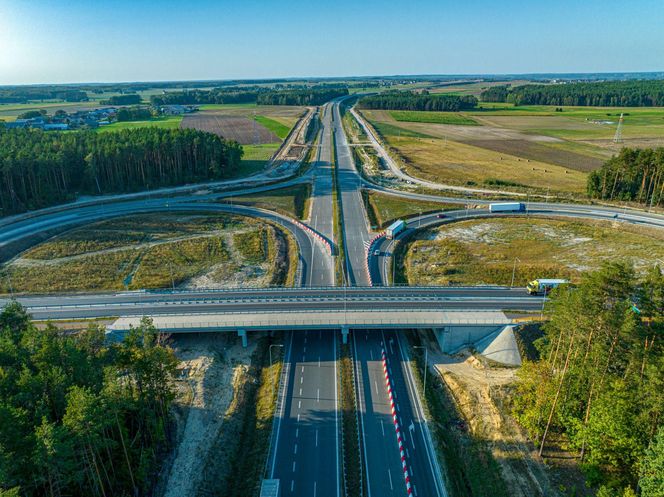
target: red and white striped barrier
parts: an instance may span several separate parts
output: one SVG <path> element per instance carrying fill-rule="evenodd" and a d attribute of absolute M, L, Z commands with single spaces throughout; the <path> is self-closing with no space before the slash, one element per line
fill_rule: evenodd
<path fill-rule="evenodd" d="M 404 446 L 399 423 L 398 421 L 391 383 L 387 367 L 387 360 L 385 350 L 381 348 L 382 362 L 386 387 L 390 403 L 391 411 L 400 453 L 402 467 L 407 493 L 409 496 L 413 494 L 413 490 L 411 484 L 407 464 Z"/>
<path fill-rule="evenodd" d="M 311 234 L 311 235 L 322 243 L 328 251 L 330 256 L 334 255 L 333 247 L 329 241 L 311 228 L 303 223 L 297 220 L 293 220 L 294 224 L 298 226 Z"/>
<path fill-rule="evenodd" d="M 370 258 L 373 252 L 373 246 L 380 238 L 385 236 L 385 232 L 381 232 L 374 236 L 366 245 L 365 267 L 368 277 L 369 285 L 373 287 L 373 281 L 370 269 Z"/>

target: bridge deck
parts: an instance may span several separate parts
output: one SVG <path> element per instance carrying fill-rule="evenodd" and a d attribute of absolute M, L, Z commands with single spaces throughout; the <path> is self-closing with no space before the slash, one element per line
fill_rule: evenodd
<path fill-rule="evenodd" d="M 169 333 L 204 331 L 265 330 L 296 329 L 339 329 L 345 327 L 355 329 L 374 329 L 397 328 L 401 329 L 432 328 L 447 326 L 492 326 L 508 324 L 512 321 L 499 311 L 445 311 L 406 309 L 372 311 L 368 310 L 348 311 L 328 309 L 329 310 L 277 312 L 235 312 L 211 314 L 161 314 L 152 316 L 155 326 L 162 331 Z M 120 318 L 108 327 L 109 331 L 123 331 L 140 324 L 141 316 L 129 316 Z"/>

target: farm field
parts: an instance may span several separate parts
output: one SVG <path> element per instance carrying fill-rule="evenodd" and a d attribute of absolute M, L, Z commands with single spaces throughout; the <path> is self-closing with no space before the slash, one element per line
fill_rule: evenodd
<path fill-rule="evenodd" d="M 397 280 L 411 284 L 491 284 L 510 285 L 515 258 L 518 258 L 514 285 L 524 285 L 534 278 L 559 277 L 577 281 L 583 273 L 597 268 L 602 262 L 623 260 L 632 263 L 638 272 L 644 272 L 658 259 L 664 258 L 664 235 L 661 230 L 645 229 L 621 223 L 614 224 L 588 221 L 513 218 L 476 220 L 453 223 L 422 232 L 399 250 Z"/>
<path fill-rule="evenodd" d="M 208 288 L 274 284 L 285 281 L 288 271 L 288 241 L 285 235 L 269 224 L 238 216 L 186 214 L 150 214 L 102 222 L 61 235 L 24 252 L 0 269 L 0 293 L 9 293 L 9 280 L 16 293 L 135 289 L 142 288 L 169 288 L 173 285 L 182 288 Z"/>
<path fill-rule="evenodd" d="M 133 129 L 145 127 L 156 127 L 166 129 L 179 129 L 182 120 L 182 116 L 160 116 L 148 120 L 140 121 L 129 121 L 117 122 L 97 128 L 97 132 L 110 132 L 119 131 L 127 129 Z"/>
<path fill-rule="evenodd" d="M 499 155 L 506 155 L 585 173 L 597 168 L 624 146 L 643 147 L 664 146 L 664 108 L 620 108 L 562 107 L 562 112 L 557 112 L 553 106 L 525 106 L 515 107 L 510 104 L 480 102 L 478 110 L 455 113 L 389 111 L 372 110 L 363 112 L 391 147 L 402 153 L 397 138 L 409 137 L 439 139 L 449 143 L 454 142 L 494 152 Z M 614 144 L 613 139 L 620 113 L 624 113 L 623 144 Z M 466 126 L 451 123 L 460 117 L 477 121 L 478 126 Z M 537 183 L 530 185 L 525 181 L 507 180 L 540 188 L 548 187 L 548 183 Z M 480 155 L 471 153 L 467 158 L 472 162 L 482 161 Z M 416 155 L 407 157 L 415 166 L 421 158 Z M 487 175 L 494 176 L 491 164 L 486 163 Z M 444 162 L 445 151 L 441 148 L 437 153 Z M 428 168 L 425 157 L 421 168 Z M 432 114 L 430 118 L 419 116 L 423 114 Z M 513 176 L 521 176 L 515 170 Z M 579 191 L 573 187 L 570 191 Z"/>
<path fill-rule="evenodd" d="M 390 116 L 395 120 L 401 122 L 411 122 L 430 123 L 441 124 L 464 125 L 478 125 L 477 121 L 459 113 L 451 112 L 408 111 L 389 111 Z"/>

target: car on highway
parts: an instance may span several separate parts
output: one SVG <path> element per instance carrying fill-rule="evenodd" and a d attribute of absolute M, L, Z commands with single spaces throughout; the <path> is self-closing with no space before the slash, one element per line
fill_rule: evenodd
<path fill-rule="evenodd" d="M 380 250 L 376 249 L 375 251 L 374 249 L 373 255 L 375 256 L 379 256 L 380 254 Z"/>
<path fill-rule="evenodd" d="M 440 213 L 435 216 L 439 219 L 442 219 L 448 217 L 445 214 L 441 213 Z"/>

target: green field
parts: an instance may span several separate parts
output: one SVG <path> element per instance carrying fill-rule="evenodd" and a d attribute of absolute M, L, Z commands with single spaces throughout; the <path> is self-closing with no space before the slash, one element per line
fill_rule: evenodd
<path fill-rule="evenodd" d="M 280 122 L 261 115 L 254 116 L 254 118 L 257 122 L 274 133 L 276 135 L 283 141 L 289 134 L 291 128 L 285 125 Z"/>
<path fill-rule="evenodd" d="M 127 129 L 134 129 L 146 127 L 156 127 L 164 129 L 179 129 L 183 116 L 162 116 L 143 121 L 129 121 L 117 122 L 97 128 L 98 132 L 108 132 L 119 131 Z"/>
<path fill-rule="evenodd" d="M 390 115 L 397 121 L 404 122 L 416 122 L 455 125 L 478 125 L 478 122 L 461 113 L 449 112 L 408 111 L 389 111 Z"/>
<path fill-rule="evenodd" d="M 644 272 L 658 260 L 664 259 L 664 231 L 638 227 L 621 223 L 588 222 L 552 219 L 505 218 L 457 222 L 421 232 L 399 250 L 397 280 L 411 284 L 491 284 L 510 285 L 516 258 L 515 285 L 523 285 L 536 278 L 561 277 L 577 281 L 583 273 L 597 268 L 602 262 L 623 260 L 633 264 L 638 272 Z"/>

